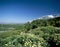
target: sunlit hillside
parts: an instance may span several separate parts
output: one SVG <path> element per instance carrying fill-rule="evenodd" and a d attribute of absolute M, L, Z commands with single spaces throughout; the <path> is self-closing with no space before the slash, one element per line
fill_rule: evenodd
<path fill-rule="evenodd" d="M 50 19 L 52 18 L 46 19 L 38 19 L 31 21 L 33 22 L 29 22 L 22 24 L 0 24 L 0 47 L 60 47 L 60 17 L 56 17 L 54 18 Z"/>

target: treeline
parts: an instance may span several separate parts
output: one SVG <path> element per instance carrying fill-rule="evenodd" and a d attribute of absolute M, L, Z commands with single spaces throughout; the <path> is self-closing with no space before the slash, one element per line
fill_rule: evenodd
<path fill-rule="evenodd" d="M 39 27 L 45 26 L 49 26 L 60 27 L 60 17 L 54 17 L 56 18 L 44 19 L 40 19 L 34 20 L 31 22 L 29 22 L 25 24 L 25 28 L 27 28 L 27 30 L 33 29 Z"/>

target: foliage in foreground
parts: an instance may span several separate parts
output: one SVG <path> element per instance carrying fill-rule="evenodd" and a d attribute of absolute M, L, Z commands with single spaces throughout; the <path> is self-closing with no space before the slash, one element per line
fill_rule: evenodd
<path fill-rule="evenodd" d="M 0 47 L 48 47 L 55 46 L 53 47 L 57 46 L 55 47 L 60 47 L 60 28 L 56 27 L 40 27 L 38 28 L 32 29 L 28 31 L 24 32 L 26 31 L 17 30 L 11 31 L 0 33 Z M 51 45 L 51 43 L 52 43 L 52 44 Z"/>
<path fill-rule="evenodd" d="M 5 39 L 1 38 L 0 39 L 0 46 L 3 47 L 40 47 L 45 46 L 46 47 L 47 44 L 42 37 L 37 37 L 36 35 L 28 33 L 22 33 L 24 32 L 20 33 L 20 35 L 16 35 L 4 38 Z"/>
<path fill-rule="evenodd" d="M 39 19 L 35 20 L 30 23 L 29 22 L 25 24 L 20 25 L 18 24 L 13 25 L 7 24 L 0 24 L 0 47 L 60 47 L 60 17 L 52 19 L 44 20 L 46 19 Z"/>

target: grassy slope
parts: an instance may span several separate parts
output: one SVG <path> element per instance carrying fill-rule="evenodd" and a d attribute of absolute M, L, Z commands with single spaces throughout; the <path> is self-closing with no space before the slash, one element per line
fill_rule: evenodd
<path fill-rule="evenodd" d="M 46 22 L 44 20 L 43 21 L 38 20 L 34 21 L 32 23 L 27 23 L 25 28 L 25 25 L 0 25 L 0 30 L 6 31 L 6 32 L 0 32 L 0 47 L 60 47 L 60 27 L 54 27 L 55 25 L 57 26 L 57 24 L 59 24 L 59 26 L 60 26 L 60 22 L 59 21 L 60 21 L 60 18 L 56 18 L 55 20 L 54 19 L 52 19 Z M 48 22 L 48 24 L 47 25 L 49 24 L 49 26 L 46 26 L 46 24 L 43 24 Z M 53 22 L 53 24 L 52 25 L 50 25 Z M 36 26 L 39 26 L 36 28 Z M 14 29 L 11 29 L 13 27 Z M 9 27 L 10 29 L 8 29 Z M 52 26 L 52 25 L 54 25 Z M 55 21 L 56 20 L 56 21 Z M 32 28 L 33 27 L 33 28 Z M 52 43 L 52 44 L 51 43 Z"/>
<path fill-rule="evenodd" d="M 26 32 L 21 30 L 13 30 L 8 32 L 0 33 L 0 46 L 3 47 L 35 47 L 33 46 L 38 47 L 46 47 L 48 44 L 48 42 L 47 42 L 50 37 L 54 37 L 54 42 L 55 40 L 58 46 L 60 44 L 59 40 L 60 42 L 60 28 L 56 27 L 40 27 L 38 28 L 32 29 Z"/>

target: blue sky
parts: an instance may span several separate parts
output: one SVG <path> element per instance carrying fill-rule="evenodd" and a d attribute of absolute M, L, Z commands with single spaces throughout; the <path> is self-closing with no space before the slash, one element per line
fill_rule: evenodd
<path fill-rule="evenodd" d="M 33 19 L 41 17 L 45 15 L 49 15 L 53 14 L 51 15 L 56 14 L 60 14 L 60 0 L 0 0 L 0 23 L 24 23 L 28 21 L 33 20 Z"/>

